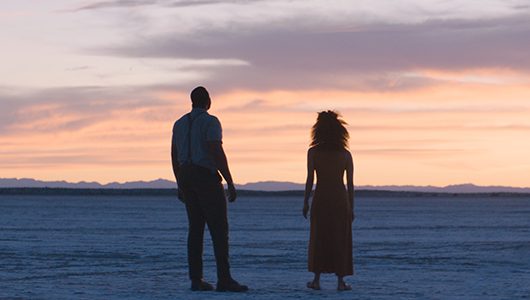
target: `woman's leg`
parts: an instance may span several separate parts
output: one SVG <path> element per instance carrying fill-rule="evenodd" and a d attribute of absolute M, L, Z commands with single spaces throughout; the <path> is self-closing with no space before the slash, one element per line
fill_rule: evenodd
<path fill-rule="evenodd" d="M 341 291 L 345 291 L 353 289 L 352 288 L 352 287 L 344 282 L 344 276 L 338 275 L 337 276 L 337 290 Z"/>
<path fill-rule="evenodd" d="M 320 273 L 316 272 L 315 272 L 313 281 L 307 283 L 307 287 L 316 290 L 320 290 Z"/>

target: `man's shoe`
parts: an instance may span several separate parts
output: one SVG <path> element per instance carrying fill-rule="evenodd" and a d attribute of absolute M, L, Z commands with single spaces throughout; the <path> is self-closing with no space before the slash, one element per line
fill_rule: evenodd
<path fill-rule="evenodd" d="M 221 292 L 244 292 L 248 291 L 248 287 L 246 285 L 242 285 L 240 284 L 236 281 L 232 279 L 230 281 L 224 282 L 218 282 L 216 291 Z"/>
<path fill-rule="evenodd" d="M 214 290 L 214 286 L 209 283 L 203 280 L 198 280 L 196 281 L 192 281 L 191 288 L 192 291 L 210 291 Z"/>

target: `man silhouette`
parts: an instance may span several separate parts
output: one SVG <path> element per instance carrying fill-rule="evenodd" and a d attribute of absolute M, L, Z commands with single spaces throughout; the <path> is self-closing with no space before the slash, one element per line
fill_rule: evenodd
<path fill-rule="evenodd" d="M 171 152 L 173 170 L 179 190 L 178 197 L 185 203 L 189 222 L 188 239 L 188 256 L 189 276 L 191 280 L 191 290 L 196 291 L 208 291 L 213 290 L 213 285 L 203 280 L 202 263 L 204 227 L 207 223 L 212 239 L 217 267 L 217 291 L 225 291 L 242 292 L 249 289 L 245 286 L 240 284 L 231 277 L 229 263 L 227 208 L 221 174 L 227 182 L 230 203 L 236 200 L 236 192 L 228 165 L 226 156 L 222 146 L 222 129 L 219 120 L 207 112 L 211 105 L 211 101 L 208 91 L 200 85 L 191 92 L 192 110 L 174 123 Z"/>

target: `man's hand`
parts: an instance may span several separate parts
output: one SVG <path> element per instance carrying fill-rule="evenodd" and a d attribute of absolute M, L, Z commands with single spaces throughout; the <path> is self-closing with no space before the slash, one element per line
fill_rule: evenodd
<path fill-rule="evenodd" d="M 237 196 L 236 190 L 234 184 L 232 183 L 227 185 L 228 193 L 228 201 L 230 202 L 234 202 L 236 200 Z"/>
<path fill-rule="evenodd" d="M 304 202 L 303 211 L 303 215 L 305 219 L 307 219 L 307 215 L 309 210 L 309 204 L 306 202 Z"/>

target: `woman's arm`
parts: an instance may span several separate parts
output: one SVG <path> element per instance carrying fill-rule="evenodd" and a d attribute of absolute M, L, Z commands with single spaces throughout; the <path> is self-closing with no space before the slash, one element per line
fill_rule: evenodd
<path fill-rule="evenodd" d="M 354 207 L 354 184 L 353 180 L 354 168 L 352 156 L 350 152 L 347 152 L 347 160 L 346 171 L 347 183 L 348 197 L 351 209 L 352 209 L 352 222 L 355 218 Z"/>
<path fill-rule="evenodd" d="M 309 197 L 310 197 L 313 186 L 314 180 L 314 152 L 313 148 L 308 150 L 307 159 L 307 176 L 305 188 L 304 203 L 303 210 L 303 214 L 304 218 L 307 218 L 307 214 L 309 210 Z"/>

